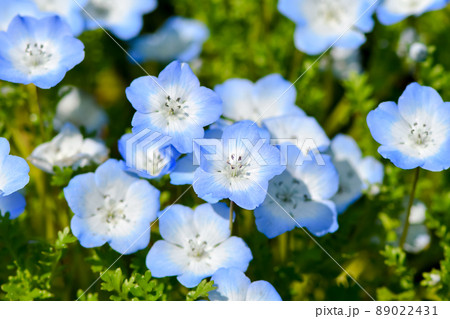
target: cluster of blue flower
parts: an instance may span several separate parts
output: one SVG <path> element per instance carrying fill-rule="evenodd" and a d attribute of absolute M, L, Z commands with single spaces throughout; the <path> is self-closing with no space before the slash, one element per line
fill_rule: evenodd
<path fill-rule="evenodd" d="M 370 32 L 374 26 L 372 15 L 376 11 L 378 20 L 385 25 L 390 25 L 398 22 L 412 15 L 418 16 L 429 11 L 441 9 L 446 6 L 449 0 L 280 0 L 278 6 L 279 11 L 295 23 L 296 27 L 294 38 L 295 46 L 301 51 L 311 54 L 319 54 L 333 47 L 355 49 L 361 46 L 366 40 L 364 33 Z"/>
<path fill-rule="evenodd" d="M 338 230 L 338 216 L 367 191 L 377 191 L 375 186 L 383 181 L 383 165 L 372 157 L 364 157 L 356 142 L 350 136 L 338 135 L 330 140 L 317 121 L 296 106 L 296 89 L 279 74 L 271 74 L 254 83 L 245 79 L 230 79 L 212 89 L 203 87 L 187 63 L 175 61 L 167 66 L 157 77 L 147 76 L 135 79 L 126 90 L 126 96 L 136 111 L 131 124 L 132 132 L 119 139 L 119 150 L 125 160 L 108 159 L 93 172 L 75 176 L 64 190 L 65 198 L 74 214 L 70 227 L 82 246 L 90 248 L 108 244 L 120 254 L 129 254 L 148 247 L 150 240 L 150 227 L 158 220 L 162 239 L 152 245 L 145 262 L 154 277 L 176 276 L 183 286 L 193 287 L 210 275 L 219 289 L 210 295 L 210 300 L 281 300 L 271 284 L 264 281 L 251 283 L 244 273 L 253 257 L 248 245 L 240 238 L 232 236 L 229 224 L 233 216 L 233 204 L 254 211 L 257 229 L 270 239 L 298 227 L 304 227 L 318 237 Z M 155 9 L 156 1 L 124 1 L 80 0 L 55 1 L 1 0 L 4 9 L 0 15 L 0 54 L 0 79 L 16 83 L 33 84 L 41 88 L 50 88 L 59 83 L 68 71 L 84 59 L 84 46 L 73 34 L 79 34 L 84 27 L 93 28 L 95 20 L 122 39 L 128 39 L 138 34 L 142 26 L 142 15 Z M 381 144 L 378 152 L 403 170 L 418 167 L 433 171 L 450 168 L 450 107 L 435 90 L 414 83 L 407 87 L 398 104 L 391 102 L 383 103 L 368 115 L 367 122 L 374 139 Z M 312 54 L 323 52 L 328 46 L 357 47 L 365 41 L 363 33 L 372 29 L 376 1 L 280 0 L 279 10 L 298 24 L 294 42 L 299 49 Z M 132 53 L 138 60 L 193 60 L 198 54 L 209 33 L 203 25 L 177 17 L 171 19 L 155 34 L 134 40 Z M 78 129 L 68 123 L 54 140 L 37 148 L 30 158 L 34 164 L 51 173 L 52 166 L 85 165 L 86 160 L 101 164 L 107 157 L 107 149 L 95 140 L 84 139 Z M 0 210 L 15 218 L 24 210 L 25 200 L 18 191 L 28 183 L 28 166 L 25 160 L 9 154 L 9 144 L 3 137 L 0 141 Z M 198 197 L 208 202 L 193 209 L 175 204 L 160 211 L 160 191 L 147 181 L 168 174 L 173 185 L 192 185 Z M 403 1 L 383 1 L 377 12 L 381 23 L 393 23 L 407 16 L 443 7 L 447 1 Z M 81 10 L 96 20 L 82 19 Z M 219 200 L 230 199 L 230 207 Z"/>

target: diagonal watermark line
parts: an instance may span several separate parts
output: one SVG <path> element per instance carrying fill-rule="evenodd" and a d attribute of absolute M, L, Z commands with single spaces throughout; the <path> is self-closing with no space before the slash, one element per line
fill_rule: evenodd
<path fill-rule="evenodd" d="M 376 301 L 376 299 L 372 297 L 372 295 L 365 289 L 363 287 L 354 277 L 350 275 L 344 267 L 340 265 L 338 261 L 334 258 L 331 255 L 310 233 L 293 218 L 275 198 L 259 184 L 260 183 L 255 182 L 262 190 L 266 192 L 267 196 L 269 196 L 287 215 L 296 223 L 299 228 L 303 230 L 314 243 L 331 259 L 332 259 L 335 264 L 343 271 L 347 274 L 348 277 L 356 283 L 359 287 L 372 301 Z"/>
<path fill-rule="evenodd" d="M 161 215 L 154 221 L 153 221 L 147 229 L 125 250 L 125 252 L 120 255 L 105 271 L 101 272 L 100 276 L 75 300 L 78 301 L 96 284 L 108 270 L 116 264 L 127 252 L 147 231 L 151 231 L 151 227 L 165 214 L 193 187 L 193 184 L 198 180 L 195 180 L 192 185 L 191 185 L 173 202 L 169 207 L 165 209 Z"/>
<path fill-rule="evenodd" d="M 365 15 L 371 9 L 381 0 L 375 0 L 358 18 L 358 19 L 351 24 L 325 51 L 310 65 L 308 67 L 282 94 L 266 108 L 263 111 L 255 121 L 253 121 L 252 125 L 256 124 L 272 106 L 276 103 L 294 86 L 318 61 L 322 59 L 325 54 L 340 40 L 345 34 L 353 28 L 355 24 L 359 22 Z"/>

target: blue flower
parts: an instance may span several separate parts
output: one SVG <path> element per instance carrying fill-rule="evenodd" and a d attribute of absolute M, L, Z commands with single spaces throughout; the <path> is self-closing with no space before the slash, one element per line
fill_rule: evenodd
<path fill-rule="evenodd" d="M 292 143 L 296 140 L 296 145 L 306 153 L 313 149 L 323 152 L 329 148 L 330 140 L 323 129 L 315 118 L 306 116 L 299 115 L 295 116 L 289 115 L 277 117 L 268 119 L 263 121 L 263 127 L 267 129 L 273 139 L 277 139 L 281 144 Z M 283 142 L 283 139 L 288 139 L 293 141 Z"/>
<path fill-rule="evenodd" d="M 29 167 L 26 161 L 22 158 L 15 156 L 9 154 L 10 150 L 10 146 L 8 141 L 4 138 L 0 138 L 0 198 L 10 195 L 15 192 L 23 188 L 29 181 Z"/>
<path fill-rule="evenodd" d="M 150 61 L 167 62 L 177 60 L 189 62 L 197 58 L 200 54 L 204 43 L 209 37 L 209 30 L 203 23 L 194 19 L 190 19 L 181 17 L 170 17 L 161 28 L 154 33 L 140 36 L 132 42 L 130 53 L 137 62 Z"/>
<path fill-rule="evenodd" d="M 161 72 L 158 78 L 147 76 L 136 79 L 125 91 L 128 99 L 137 111 L 133 117 L 132 124 L 135 131 L 140 131 L 146 128 L 159 132 L 172 138 L 171 143 L 180 153 L 188 153 L 193 151 L 193 140 L 204 136 L 204 127 L 216 121 L 222 113 L 222 102 L 215 92 L 205 87 L 200 86 L 199 81 L 190 68 L 188 64 L 174 61 Z"/>
<path fill-rule="evenodd" d="M 121 0 L 89 0 L 84 9 L 89 13 L 86 18 L 87 28 L 90 29 L 99 29 L 99 24 L 103 27 L 110 30 L 114 35 L 123 40 L 128 40 L 138 35 L 143 26 L 143 15 L 152 12 L 157 6 L 157 0 L 129 0 L 125 1 Z"/>
<path fill-rule="evenodd" d="M 69 206 L 74 213 L 71 223 L 72 232 L 78 239 L 83 247 L 89 248 L 102 246 L 107 243 L 115 250 L 122 254 L 130 254 L 146 247 L 150 240 L 150 223 L 156 219 L 159 208 L 159 200 L 160 192 L 146 181 L 133 177 L 125 172 L 122 165 L 119 161 L 110 159 L 100 166 L 95 173 L 89 173 L 75 176 L 64 190 L 65 197 Z"/>
<path fill-rule="evenodd" d="M 41 144 L 35 148 L 29 158 L 29 161 L 35 166 L 49 173 L 53 173 L 55 166 L 60 168 L 67 167 L 71 167 L 75 170 L 81 167 L 87 166 L 91 164 L 100 164 L 108 158 L 109 150 L 102 141 L 89 138 L 84 139 L 79 129 L 70 123 L 66 123 L 62 128 L 60 133 L 54 137 L 51 141 Z"/>
<path fill-rule="evenodd" d="M 412 15 L 419 16 L 426 12 L 430 11 L 437 10 L 444 8 L 447 4 L 449 0 L 385 0 L 380 5 L 377 10 L 377 16 L 380 22 L 385 25 L 389 25 L 394 24 Z"/>
<path fill-rule="evenodd" d="M 219 95 L 223 101 L 223 116 L 236 121 L 251 120 L 259 123 L 264 119 L 277 116 L 286 115 L 303 115 L 304 113 L 300 108 L 295 105 L 296 97 L 296 91 L 290 82 L 286 80 L 279 74 L 272 74 L 262 78 L 255 83 L 245 79 L 236 78 L 227 80 L 222 84 L 216 86 L 215 90 Z"/>
<path fill-rule="evenodd" d="M 53 126 L 55 130 L 61 130 L 65 123 L 69 122 L 79 127 L 84 127 L 88 134 L 96 133 L 96 135 L 100 135 L 108 122 L 108 115 L 102 107 L 98 105 L 94 97 L 83 91 L 73 86 L 63 86 L 58 93 L 61 98 L 57 104 L 55 117 L 53 119 Z"/>
<path fill-rule="evenodd" d="M 335 205 L 331 200 L 338 190 L 339 178 L 337 171 L 328 155 L 321 155 L 320 159 L 310 160 L 296 147 L 292 145 L 288 148 L 288 165 L 286 171 L 269 182 L 268 194 L 263 204 L 254 210 L 257 229 L 269 238 L 273 238 L 300 225 L 307 228 L 310 232 L 317 236 L 321 236 L 336 231 L 338 227 L 337 220 L 337 214 Z"/>
<path fill-rule="evenodd" d="M 200 167 L 195 171 L 193 187 L 198 196 L 202 198 L 206 196 L 218 199 L 228 198 L 244 209 L 253 210 L 263 202 L 265 198 L 269 180 L 282 173 L 285 169 L 281 164 L 281 155 L 277 148 L 269 144 L 268 138 L 261 135 L 262 129 L 248 121 L 244 121 L 232 125 L 224 129 L 221 142 L 219 140 L 214 156 L 200 160 Z M 201 149 L 202 156 L 212 154 L 207 154 Z"/>
<path fill-rule="evenodd" d="M 419 167 L 432 171 L 440 171 L 450 167 L 450 103 L 444 103 L 437 91 L 430 87 L 422 86 L 416 83 L 412 83 L 406 89 L 399 100 L 398 105 L 394 102 L 384 102 L 368 114 L 367 121 L 371 134 L 376 141 L 381 144 L 378 151 L 383 157 L 390 160 L 398 167 L 404 169 L 411 169 Z"/>
<path fill-rule="evenodd" d="M 25 209 L 26 203 L 24 196 L 20 193 L 18 191 L 7 196 L 0 196 L 0 214 L 4 217 L 6 213 L 10 213 L 9 217 L 10 219 L 14 219 L 21 215 Z"/>
<path fill-rule="evenodd" d="M 332 46 L 352 49 L 357 48 L 363 44 L 366 40 L 364 33 L 370 32 L 373 28 L 374 24 L 372 17 L 377 0 L 280 0 L 278 4 L 278 10 L 284 15 L 296 23 L 296 28 L 294 36 L 295 45 L 299 50 L 312 55 L 320 54 Z"/>
<path fill-rule="evenodd" d="M 84 59 L 84 46 L 81 41 L 73 37 L 69 26 L 59 17 L 55 16 L 39 19 L 28 17 L 16 16 L 10 24 L 6 32 L 0 32 L 0 79 L 11 82 L 16 83 L 28 84 L 32 83 L 41 88 L 47 89 L 57 85 L 64 77 L 67 71 L 71 69 L 78 64 Z"/>
<path fill-rule="evenodd" d="M 352 137 L 340 134 L 332 140 L 331 147 L 331 154 L 333 162 L 339 174 L 339 190 L 332 199 L 335 202 L 338 213 L 343 213 L 348 207 L 362 196 L 363 191 L 368 189 L 372 184 L 381 184 L 384 176 L 384 168 L 382 164 L 374 158 L 370 156 L 363 158 L 361 151 Z"/>
<path fill-rule="evenodd" d="M 0 31 L 6 31 L 10 23 L 16 15 L 31 16 L 36 17 L 39 15 L 39 11 L 35 3 L 30 0 L 1 0 L 0 21 Z"/>
<path fill-rule="evenodd" d="M 32 15 L 35 17 L 40 17 L 54 15 L 56 14 L 62 18 L 69 24 L 74 35 L 78 35 L 82 33 L 84 29 L 85 25 L 84 18 L 82 12 L 82 8 L 87 2 L 87 0 L 57 0 L 59 1 L 51 0 L 30 0 L 35 3 L 41 12 L 44 13 L 39 16 Z M 21 10 L 20 14 L 25 15 Z"/>
<path fill-rule="evenodd" d="M 214 285 L 218 288 L 213 291 L 209 292 L 209 299 L 212 301 L 281 301 L 281 297 L 275 289 L 269 282 L 261 280 L 262 281 L 256 281 L 252 283 L 248 277 L 240 270 L 233 268 L 222 268 L 215 272 L 211 279 L 214 281 Z"/>
<path fill-rule="evenodd" d="M 170 276 L 177 276 L 178 281 L 183 285 L 189 288 L 197 286 L 203 279 L 212 275 L 219 269 L 223 267 L 234 267 L 245 272 L 249 263 L 253 258 L 250 250 L 242 239 L 234 236 L 230 237 L 230 231 L 228 225 L 228 208 L 223 202 L 215 205 L 205 204 L 198 206 L 194 212 L 191 208 L 180 205 L 172 205 L 160 214 L 159 223 L 160 232 L 163 239 L 156 242 L 151 248 L 146 259 L 146 263 L 153 276 L 158 278 Z"/>
<path fill-rule="evenodd" d="M 168 144 L 166 137 L 157 132 L 147 130 L 123 135 L 118 143 L 119 152 L 126 161 L 127 171 L 134 173 L 144 178 L 150 178 L 148 179 L 158 178 L 171 172 L 176 164 L 176 160 L 179 156 L 179 154 L 172 145 Z"/>

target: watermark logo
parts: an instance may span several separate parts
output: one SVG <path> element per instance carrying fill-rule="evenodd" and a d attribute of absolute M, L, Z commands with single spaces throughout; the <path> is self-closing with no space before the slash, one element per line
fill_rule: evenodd
<path fill-rule="evenodd" d="M 152 176 L 158 176 L 164 167 L 169 164 L 171 158 L 164 153 L 163 149 L 170 144 L 171 137 L 149 129 L 144 129 L 136 133 L 133 133 L 131 137 L 127 139 L 125 144 L 126 150 L 126 165 L 140 172 L 144 172 Z"/>

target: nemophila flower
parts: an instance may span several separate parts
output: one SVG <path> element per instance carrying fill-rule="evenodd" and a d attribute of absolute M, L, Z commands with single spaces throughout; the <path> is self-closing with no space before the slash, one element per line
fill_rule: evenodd
<path fill-rule="evenodd" d="M 135 79 L 125 91 L 128 99 L 137 111 L 132 119 L 133 130 L 140 131 L 147 128 L 171 137 L 171 144 L 181 153 L 188 153 L 193 151 L 193 139 L 204 137 L 204 127 L 216 121 L 222 113 L 222 102 L 215 92 L 205 87 L 200 86 L 199 81 L 190 68 L 188 64 L 174 61 L 161 72 L 158 78 L 147 76 Z"/>
<path fill-rule="evenodd" d="M 333 162 L 339 174 L 339 190 L 332 199 L 335 202 L 338 213 L 343 213 L 348 207 L 362 196 L 363 192 L 368 189 L 371 185 L 382 183 L 384 175 L 384 168 L 382 164 L 374 158 L 369 156 L 363 158 L 362 153 L 356 142 L 352 137 L 340 134 L 331 141 L 331 154 Z"/>
<path fill-rule="evenodd" d="M 173 146 L 168 143 L 169 139 L 157 132 L 145 130 L 144 131 L 127 134 L 122 136 L 118 143 L 119 152 L 125 160 L 126 162 L 127 171 L 138 175 L 144 178 L 158 178 L 171 172 L 173 169 L 180 154 L 176 150 Z"/>
<path fill-rule="evenodd" d="M 230 79 L 215 87 L 215 91 L 219 94 L 223 102 L 223 116 L 236 121 L 249 120 L 260 122 L 264 119 L 277 116 L 292 114 L 303 115 L 304 113 L 300 108 L 295 105 L 296 97 L 296 91 L 290 82 L 286 80 L 279 74 L 272 74 L 262 78 L 255 83 L 245 79 Z"/>
<path fill-rule="evenodd" d="M 410 224 L 408 229 L 408 233 L 403 247 L 405 251 L 416 254 L 426 249 L 429 245 L 431 241 L 431 237 L 427 227 L 424 223 L 426 218 L 426 207 L 424 203 L 418 200 L 415 200 L 410 212 L 409 221 Z M 400 218 L 404 221 L 407 214 L 403 214 Z M 407 205 L 408 200 L 406 199 L 404 203 L 405 209 Z M 398 234 L 400 235 L 402 229 L 398 229 Z"/>
<path fill-rule="evenodd" d="M 450 103 L 445 103 L 437 92 L 432 88 L 413 83 L 408 86 L 400 98 L 398 104 L 394 102 L 383 102 L 379 107 L 368 114 L 367 121 L 371 134 L 376 141 L 381 144 L 378 151 L 383 157 L 389 159 L 398 167 L 404 169 L 411 169 L 419 167 L 432 171 L 440 171 L 450 167 Z"/>
<path fill-rule="evenodd" d="M 16 192 L 6 196 L 0 196 L 0 213 L 3 217 L 7 213 L 9 213 L 9 217 L 10 219 L 14 219 L 21 215 L 25 209 L 26 203 L 24 196 L 18 192 Z"/>
<path fill-rule="evenodd" d="M 175 60 L 189 62 L 197 58 L 200 54 L 204 43 L 209 37 L 209 30 L 203 23 L 197 20 L 180 17 L 171 17 L 164 23 L 162 27 L 152 34 L 148 34 L 140 36 L 132 42 L 130 54 L 139 62 L 148 61 L 169 62 Z"/>
<path fill-rule="evenodd" d="M 29 181 L 29 167 L 26 161 L 22 158 L 15 156 L 9 154 L 10 150 L 10 146 L 8 141 L 4 138 L 0 136 L 0 198 L 10 195 L 15 192 L 23 188 Z"/>
<path fill-rule="evenodd" d="M 200 167 L 195 171 L 193 187 L 198 196 L 202 198 L 208 196 L 219 200 L 224 198 L 228 198 L 244 209 L 253 210 L 263 202 L 266 195 L 269 180 L 283 172 L 285 168 L 281 163 L 280 151 L 275 147 L 269 144 L 269 139 L 261 136 L 261 129 L 249 121 L 243 121 L 224 128 L 222 138 L 219 142 L 213 158 L 210 153 L 200 150 L 201 156 L 211 155 L 200 161 Z"/>
<path fill-rule="evenodd" d="M 78 128 L 69 123 L 66 123 L 59 134 L 54 137 L 51 141 L 40 145 L 33 151 L 29 158 L 32 164 L 46 172 L 53 173 L 54 166 L 61 167 L 72 167 L 74 170 L 94 163 L 99 164 L 105 161 L 108 157 L 109 149 L 100 141 L 89 138 L 84 139 Z"/>
<path fill-rule="evenodd" d="M 256 281 L 252 283 L 248 277 L 240 270 L 233 268 L 222 268 L 215 272 L 211 279 L 214 283 L 214 286 L 218 288 L 210 292 L 208 297 L 212 301 L 281 301 L 281 297 L 275 289 L 269 282 L 261 280 L 262 281 Z"/>
<path fill-rule="evenodd" d="M 377 16 L 380 22 L 385 25 L 389 25 L 394 24 L 402 20 L 411 15 L 419 16 L 426 12 L 430 11 L 437 10 L 444 8 L 448 2 L 448 0 L 383 0 L 377 10 Z"/>
<path fill-rule="evenodd" d="M 40 11 L 48 15 L 52 15 L 56 14 L 65 20 L 69 24 L 74 35 L 78 35 L 82 33 L 84 29 L 85 25 L 84 18 L 82 14 L 82 8 L 87 2 L 87 0 L 31 0 L 36 4 Z M 20 15 L 24 15 L 22 11 Z"/>
<path fill-rule="evenodd" d="M 296 139 L 296 145 L 306 153 L 312 150 L 324 151 L 328 149 L 330 144 L 330 140 L 323 129 L 315 118 L 301 115 L 294 116 L 290 115 L 283 116 L 267 119 L 263 121 L 263 127 L 269 131 L 272 138 L 278 140 L 280 144 L 290 143 L 294 144 Z"/>
<path fill-rule="evenodd" d="M 56 113 L 53 122 L 54 129 L 59 130 L 62 128 L 65 123 L 69 122 L 79 127 L 85 128 L 86 132 L 90 134 L 95 132 L 100 133 L 108 122 L 108 117 L 105 111 L 100 107 L 92 96 L 81 90 L 75 87 L 69 86 L 65 86 L 58 92 L 62 98 L 58 103 L 56 109 Z"/>
<path fill-rule="evenodd" d="M 336 169 L 328 155 L 321 155 L 322 162 L 312 160 L 312 156 L 307 157 L 296 147 L 292 145 L 288 147 L 288 164 L 285 172 L 270 181 L 267 196 L 263 204 L 254 210 L 257 229 L 269 238 L 273 238 L 299 226 L 305 227 L 316 236 L 320 236 L 336 231 L 338 227 L 336 206 L 331 200 L 339 188 L 339 177 Z"/>
<path fill-rule="evenodd" d="M 39 16 L 39 11 L 35 3 L 30 0 L 0 0 L 1 7 L 0 14 L 0 31 L 6 31 L 10 23 L 16 15 L 31 16 L 35 17 Z"/>
<path fill-rule="evenodd" d="M 28 84 L 32 83 L 41 88 L 47 89 L 56 85 L 62 80 L 67 72 L 84 59 L 84 46 L 81 41 L 73 37 L 69 26 L 59 17 L 55 16 L 39 19 L 28 17 L 16 16 L 10 24 L 6 32 L 0 32 L 0 79 L 11 82 L 16 83 Z"/>
<path fill-rule="evenodd" d="M 86 19 L 88 29 L 95 29 L 99 28 L 99 24 L 110 31 L 119 38 L 123 40 L 128 40 L 138 35 L 143 26 L 143 15 L 152 12 L 157 6 L 157 0 L 129 0 L 125 1 L 121 0 L 89 0 L 84 9 L 88 12 Z"/>
<path fill-rule="evenodd" d="M 281 13 L 296 23 L 296 28 L 294 36 L 295 45 L 299 50 L 312 55 L 322 53 L 332 46 L 346 48 L 357 48 L 363 44 L 366 40 L 364 33 L 370 32 L 374 25 L 372 14 L 376 7 L 377 0 L 280 0 L 278 3 L 278 8 Z"/>
<path fill-rule="evenodd" d="M 160 233 L 163 239 L 156 242 L 151 248 L 147 256 L 146 263 L 153 276 L 158 278 L 169 276 L 177 276 L 178 281 L 187 288 L 196 287 L 203 279 L 212 275 L 219 269 L 223 267 L 227 268 L 234 267 L 245 272 L 249 263 L 253 258 L 250 250 L 241 238 L 230 236 L 228 213 L 229 208 L 223 203 L 213 205 L 205 204 L 198 206 L 195 210 L 181 205 L 174 205 L 169 207 L 160 214 L 159 221 Z"/>
<path fill-rule="evenodd" d="M 333 48 L 330 53 L 331 61 L 332 65 L 332 69 L 335 76 L 340 79 L 347 79 L 353 74 L 358 74 L 362 73 L 363 69 L 361 61 L 361 56 L 360 51 L 361 50 L 357 49 Z"/>
<path fill-rule="evenodd" d="M 159 208 L 159 200 L 160 192 L 146 181 L 129 175 L 123 170 L 123 166 L 119 161 L 110 159 L 97 168 L 95 172 L 75 176 L 64 190 L 65 197 L 71 209 L 75 214 L 71 221 L 72 232 L 78 239 L 83 247 L 89 248 L 103 246 L 106 242 L 115 250 L 122 254 L 130 254 L 146 247 L 150 240 L 150 223 L 156 219 Z"/>

